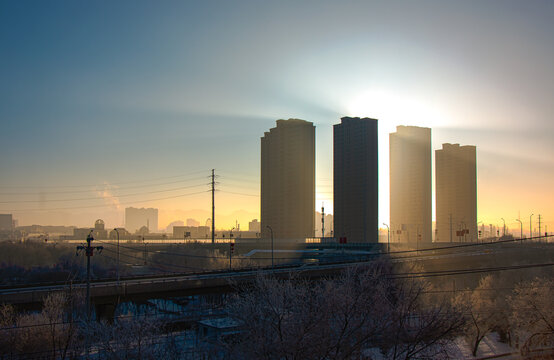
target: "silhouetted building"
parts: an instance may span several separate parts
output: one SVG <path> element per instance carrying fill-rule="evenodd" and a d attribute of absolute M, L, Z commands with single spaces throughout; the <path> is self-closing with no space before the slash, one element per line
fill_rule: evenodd
<path fill-rule="evenodd" d="M 257 219 L 253 219 L 253 220 L 249 222 L 249 231 L 257 233 L 259 233 L 261 228 L 261 224 Z"/>
<path fill-rule="evenodd" d="M 0 214 L 0 231 L 12 231 L 13 229 L 13 218 L 12 214 Z"/>
<path fill-rule="evenodd" d="M 12 215 L 13 214 L 0 214 L 0 240 L 9 240 L 13 239 L 14 231 L 15 230 L 14 225 L 14 221 Z"/>
<path fill-rule="evenodd" d="M 101 219 L 97 219 L 99 220 L 96 220 L 94 228 L 93 235 L 95 239 L 107 239 L 108 237 L 108 233 L 106 229 L 105 231 L 105 224 L 103 220 Z"/>
<path fill-rule="evenodd" d="M 173 239 L 205 239 L 211 236 L 211 227 L 207 226 L 194 226 L 196 227 L 188 226 L 173 226 Z"/>
<path fill-rule="evenodd" d="M 348 242 L 378 242 L 378 123 L 377 119 L 343 117 L 340 124 L 333 125 L 334 141 L 334 160 L 333 164 L 334 172 L 334 234 L 336 238 L 345 237 Z"/>
<path fill-rule="evenodd" d="M 273 229 L 275 238 L 286 239 L 301 239 L 314 236 L 315 180 L 315 128 L 313 123 L 298 119 L 276 120 L 277 126 L 266 133 L 261 139 L 261 230 L 264 238 L 270 236 L 268 225 Z"/>
<path fill-rule="evenodd" d="M 477 192 L 476 169 L 476 146 L 461 146 L 457 144 L 443 144 L 441 149 L 435 151 L 436 189 L 436 213 L 437 241 L 445 242 L 456 241 L 477 241 Z"/>
<path fill-rule="evenodd" d="M 186 225 L 189 226 L 196 227 L 200 226 L 200 222 L 192 218 L 188 218 L 187 220 L 186 218 Z"/>
<path fill-rule="evenodd" d="M 109 239 L 116 240 L 118 237 L 118 232 L 119 234 L 119 240 L 127 240 L 131 239 L 131 234 L 124 228 L 117 228 L 117 233 L 115 229 L 110 231 L 108 235 L 109 235 Z"/>
<path fill-rule="evenodd" d="M 86 240 L 86 239 L 91 232 L 92 231 L 94 231 L 94 229 L 90 228 L 74 228 L 73 231 L 73 236 L 72 234 L 73 239 L 78 240 Z M 66 238 L 65 236 L 64 239 Z"/>
<path fill-rule="evenodd" d="M 431 190 L 432 186 L 431 153 L 431 129 L 427 128 L 411 126 L 397 126 L 397 133 L 390 133 L 390 217 L 391 241 L 409 242 L 413 244 L 420 243 L 428 243 L 432 241 L 432 197 Z"/>
<path fill-rule="evenodd" d="M 129 232 L 134 233 L 140 229 L 144 226 L 148 229 L 150 233 L 158 231 L 158 209 L 154 208 L 138 208 L 130 207 L 125 209 L 125 227 Z"/>
<path fill-rule="evenodd" d="M 186 224 L 182 221 L 179 220 L 171 222 L 166 228 L 166 231 L 170 233 L 173 233 L 173 230 L 174 226 L 183 226 Z"/>

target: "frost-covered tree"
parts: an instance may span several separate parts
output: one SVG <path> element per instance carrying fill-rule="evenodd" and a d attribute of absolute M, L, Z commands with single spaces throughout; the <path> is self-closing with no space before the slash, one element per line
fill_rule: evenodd
<path fill-rule="evenodd" d="M 230 313 L 242 326 L 241 332 L 231 341 L 224 343 L 232 358 L 285 359 L 336 359 L 367 358 L 373 350 L 391 359 L 422 357 L 434 357 L 442 348 L 443 342 L 452 337 L 462 324 L 461 316 L 449 308 L 447 301 L 425 303 L 425 283 L 415 279 L 394 279 L 390 265 L 380 263 L 365 267 L 352 268 L 337 278 L 314 282 L 296 279 L 282 280 L 260 277 L 252 288 L 239 293 L 229 307 Z"/>
<path fill-rule="evenodd" d="M 520 342 L 523 348 L 531 346 L 530 342 L 544 343 L 548 342 L 553 346 L 554 332 L 554 280 L 550 278 L 538 278 L 532 281 L 519 283 L 515 288 L 512 295 L 507 299 L 511 309 L 510 320 L 512 328 Z"/>
<path fill-rule="evenodd" d="M 494 278 L 490 275 L 481 278 L 478 286 L 472 291 L 461 292 L 456 298 L 455 302 L 464 312 L 467 318 L 465 330 L 466 339 L 471 346 L 473 356 L 476 356 L 479 345 L 483 338 L 494 330 L 500 325 L 505 314 L 499 308 L 498 304 L 500 293 L 495 289 Z"/>

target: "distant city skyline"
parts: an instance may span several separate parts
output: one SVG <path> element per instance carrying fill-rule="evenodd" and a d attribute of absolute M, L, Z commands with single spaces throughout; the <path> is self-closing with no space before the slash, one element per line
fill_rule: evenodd
<path fill-rule="evenodd" d="M 242 0 L 233 3 L 133 2 L 38 2 L 4 1 L 0 3 L 0 40 L 3 50 L 0 59 L 0 154 L 0 214 L 11 213 L 20 225 L 42 224 L 88 226 L 101 217 L 109 228 L 124 226 L 124 207 L 158 207 L 160 227 L 192 217 L 204 224 L 211 205 L 207 186 L 209 170 L 215 167 L 218 177 L 217 212 L 222 217 L 215 227 L 231 228 L 237 219 L 244 226 L 259 215 L 259 138 L 277 119 L 296 117 L 313 122 L 316 127 L 316 211 L 324 201 L 327 212 L 332 212 L 332 125 L 342 116 L 379 118 L 379 224 L 389 221 L 388 135 L 398 125 L 413 125 L 432 128 L 433 152 L 446 142 L 477 145 L 478 221 L 500 227 L 504 218 L 509 229 L 519 229 L 518 217 L 522 217 L 524 234 L 529 232 L 529 215 L 534 214 L 532 228 L 538 228 L 538 213 L 550 231 L 554 231 L 554 208 L 551 185 L 554 181 L 553 107 L 554 75 L 550 64 L 554 63 L 554 3 L 547 1 L 433 1 L 403 2 L 351 1 L 344 3 L 322 1 L 263 3 Z"/>

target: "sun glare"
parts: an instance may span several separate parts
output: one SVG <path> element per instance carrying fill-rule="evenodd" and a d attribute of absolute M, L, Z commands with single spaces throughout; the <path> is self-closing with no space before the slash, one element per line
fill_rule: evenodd
<path fill-rule="evenodd" d="M 379 131 L 387 133 L 394 132 L 397 125 L 411 125 L 416 126 L 431 127 L 444 125 L 445 118 L 441 113 L 438 106 L 429 104 L 413 96 L 405 96 L 401 93 L 378 89 L 379 90 L 367 90 L 354 97 L 346 106 L 349 116 L 353 116 L 377 118 L 379 121 Z"/>

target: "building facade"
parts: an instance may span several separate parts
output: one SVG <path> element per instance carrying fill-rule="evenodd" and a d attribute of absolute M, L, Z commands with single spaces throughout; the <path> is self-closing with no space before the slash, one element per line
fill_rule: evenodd
<path fill-rule="evenodd" d="M 334 142 L 333 152 L 334 158 L 333 162 L 334 202 L 334 236 L 338 238 L 346 238 L 346 242 L 378 242 L 378 123 L 377 119 L 343 117 L 340 124 L 333 125 Z"/>
<path fill-rule="evenodd" d="M 315 196 L 315 128 L 312 122 L 296 119 L 277 120 L 276 127 L 269 130 L 261 139 L 261 227 L 262 237 L 270 237 L 270 231 L 266 226 L 271 226 L 275 239 L 301 239 L 314 236 Z"/>
<path fill-rule="evenodd" d="M 436 219 L 437 241 L 443 242 L 478 241 L 477 228 L 477 191 L 476 168 L 476 146 L 461 146 L 457 144 L 443 144 L 441 149 L 435 151 L 436 204 Z"/>
<path fill-rule="evenodd" d="M 146 226 L 150 233 L 154 233 L 158 231 L 158 209 L 154 208 L 138 208 L 130 207 L 125 209 L 125 229 L 131 233 L 134 233 L 144 226 Z"/>
<path fill-rule="evenodd" d="M 430 243 L 432 239 L 432 180 L 431 157 L 431 129 L 427 128 L 411 126 L 397 126 L 397 132 L 390 134 L 390 217 L 391 241 L 410 243 L 416 246 L 422 243 Z"/>

